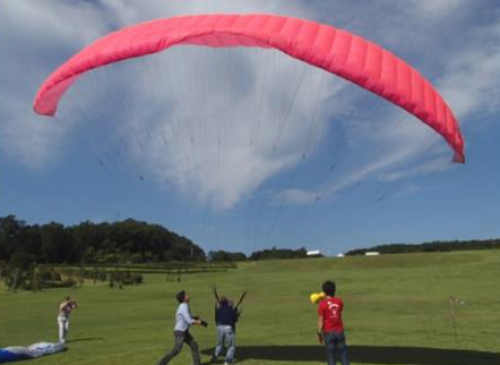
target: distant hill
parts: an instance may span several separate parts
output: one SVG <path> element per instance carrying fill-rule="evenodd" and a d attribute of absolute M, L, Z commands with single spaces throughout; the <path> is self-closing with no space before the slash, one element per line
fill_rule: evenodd
<path fill-rule="evenodd" d="M 500 249 L 500 239 L 487 239 L 489 240 L 447 241 L 436 241 L 418 244 L 405 244 L 401 243 L 391 244 L 385 244 L 371 247 L 352 250 L 346 253 L 346 255 L 363 255 L 367 252 L 371 252 L 375 251 L 384 254 L 410 253 L 425 252 L 445 252 L 467 250 L 477 250 Z"/>
<path fill-rule="evenodd" d="M 57 222 L 53 222 L 42 225 L 28 225 L 25 221 L 19 220 L 13 215 L 4 217 L 0 217 L 0 262 L 10 262 L 14 257 L 18 257 L 17 261 L 50 264 L 77 264 L 146 263 L 180 261 L 206 261 L 205 252 L 191 240 L 157 224 L 152 224 L 131 219 L 117 222 L 110 222 L 94 223 L 89 220 L 73 226 L 65 226 Z"/>

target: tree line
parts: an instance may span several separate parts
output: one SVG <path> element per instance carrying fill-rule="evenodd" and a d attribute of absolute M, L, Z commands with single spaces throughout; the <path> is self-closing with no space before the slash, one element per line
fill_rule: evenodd
<path fill-rule="evenodd" d="M 51 222 L 43 225 L 35 224 L 31 225 L 13 215 L 0 217 L 0 262 L 8 263 L 12 260 L 17 266 L 28 266 L 32 263 L 59 265 L 103 265 L 128 263 L 133 264 L 173 262 L 233 262 L 251 260 L 302 258 L 308 257 L 306 249 L 279 249 L 275 247 L 254 252 L 248 256 L 242 252 L 210 251 L 208 255 L 197 245 L 189 239 L 169 230 L 163 226 L 129 219 L 123 221 L 110 223 L 95 223 L 87 221 L 69 227 L 57 222 Z"/>
<path fill-rule="evenodd" d="M 95 223 L 88 221 L 72 226 L 65 226 L 56 222 L 40 225 L 36 224 L 30 225 L 12 215 L 0 218 L 0 261 L 7 262 L 13 257 L 17 260 L 35 262 L 41 264 L 91 264 L 132 263 L 144 263 L 174 261 L 206 261 L 205 252 L 188 238 L 179 235 L 157 224 L 151 224 L 130 219 L 119 222 L 107 223 Z"/>
<path fill-rule="evenodd" d="M 307 251 L 305 248 L 295 249 L 297 250 L 283 248 L 279 248 L 273 247 L 274 248 L 256 251 L 252 253 L 248 256 L 241 252 L 229 252 L 222 250 L 214 251 L 210 251 L 207 258 L 211 261 L 220 262 L 230 262 L 250 260 L 253 261 L 263 260 L 284 259 L 307 258 Z"/>
<path fill-rule="evenodd" d="M 488 239 L 486 240 L 468 240 L 460 241 L 456 240 L 450 241 L 436 241 L 417 244 L 405 244 L 401 243 L 393 244 L 387 244 L 379 245 L 368 248 L 364 248 L 352 250 L 346 253 L 346 255 L 363 255 L 367 252 L 378 252 L 382 254 L 413 253 L 430 252 L 444 252 L 468 250 L 500 249 L 500 239 Z"/>
<path fill-rule="evenodd" d="M 30 225 L 12 215 L 0 217 L 0 263 L 8 264 L 10 260 L 15 266 L 26 267 L 33 263 L 41 264 L 72 265 L 146 264 L 172 262 L 233 262 L 249 260 L 288 259 L 307 258 L 307 250 L 303 248 L 295 249 L 275 248 L 256 251 L 248 256 L 241 252 L 211 251 L 207 254 L 197 245 L 189 239 L 169 230 L 161 225 L 142 222 L 131 219 L 110 223 L 95 223 L 87 221 L 71 226 L 65 226 L 56 222 L 40 225 Z M 488 239 L 490 240 L 444 241 L 436 241 L 419 244 L 384 244 L 371 247 L 352 250 L 345 254 L 350 255 L 363 255 L 369 251 L 376 251 L 382 254 L 424 252 L 444 252 L 460 250 L 495 249 L 500 247 L 500 239 Z"/>

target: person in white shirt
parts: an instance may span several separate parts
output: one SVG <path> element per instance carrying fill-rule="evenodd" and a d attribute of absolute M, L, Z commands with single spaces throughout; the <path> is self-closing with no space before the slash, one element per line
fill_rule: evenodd
<path fill-rule="evenodd" d="M 200 358 L 198 350 L 198 345 L 197 343 L 189 332 L 189 327 L 192 325 L 202 325 L 206 327 L 207 323 L 200 318 L 191 316 L 189 306 L 189 296 L 185 291 L 181 291 L 175 296 L 180 304 L 176 312 L 175 317 L 176 320 L 174 328 L 174 348 L 166 354 L 163 358 L 158 361 L 157 365 L 164 365 L 169 363 L 173 358 L 179 354 L 185 342 L 190 348 L 193 360 L 193 365 L 200 365 Z"/>
<path fill-rule="evenodd" d="M 69 322 L 70 314 L 72 310 L 78 307 L 76 301 L 71 299 L 71 297 L 67 296 L 65 301 L 62 302 L 59 306 L 59 313 L 57 318 L 59 329 L 59 343 L 65 343 L 69 330 Z"/>

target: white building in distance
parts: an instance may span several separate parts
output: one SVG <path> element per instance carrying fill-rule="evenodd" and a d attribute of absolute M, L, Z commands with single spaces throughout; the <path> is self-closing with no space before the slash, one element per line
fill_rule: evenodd
<path fill-rule="evenodd" d="M 306 254 L 309 257 L 316 257 L 321 256 L 321 254 L 320 250 L 308 250 Z"/>

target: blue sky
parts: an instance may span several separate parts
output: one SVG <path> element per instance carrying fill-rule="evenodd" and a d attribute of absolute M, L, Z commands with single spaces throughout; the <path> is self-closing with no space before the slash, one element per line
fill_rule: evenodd
<path fill-rule="evenodd" d="M 71 225 L 86 220 L 97 222 L 132 218 L 161 224 L 190 238 L 207 251 L 217 249 L 248 252 L 271 246 L 317 249 L 331 255 L 354 248 L 384 243 L 499 237 L 500 178 L 498 137 L 500 133 L 500 7 L 499 1 L 476 0 L 278 1 L 126 1 L 2 0 L 0 10 L 0 215 L 14 214 L 30 223 L 60 222 Z M 434 84 L 458 117 L 466 142 L 466 165 L 451 164 L 452 152 L 440 136 L 402 110 L 338 78 L 273 51 L 257 49 L 212 50 L 199 47 L 177 47 L 159 55 L 126 62 L 89 73 L 80 79 L 62 100 L 57 118 L 42 118 L 32 112 L 32 99 L 46 76 L 81 48 L 111 31 L 146 20 L 186 14 L 260 12 L 307 18 L 342 28 L 374 41 L 409 62 Z"/>

